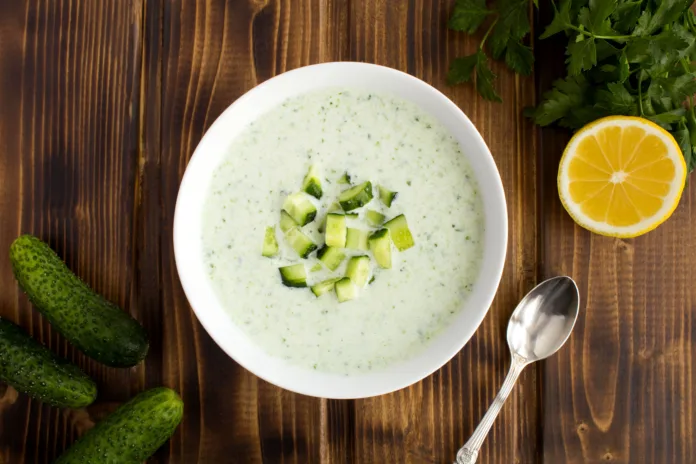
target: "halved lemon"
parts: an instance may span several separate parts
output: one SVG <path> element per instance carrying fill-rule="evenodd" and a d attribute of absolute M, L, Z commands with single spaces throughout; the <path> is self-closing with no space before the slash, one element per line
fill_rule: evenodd
<path fill-rule="evenodd" d="M 558 178 L 559 196 L 566 210 L 578 224 L 591 231 L 602 235 L 620 237 L 635 237 L 652 230 L 668 219 L 679 203 L 684 186 L 687 168 L 679 146 L 671 134 L 648 120 L 636 117 L 614 116 L 600 119 L 585 126 L 573 136 L 565 150 L 560 163 Z"/>

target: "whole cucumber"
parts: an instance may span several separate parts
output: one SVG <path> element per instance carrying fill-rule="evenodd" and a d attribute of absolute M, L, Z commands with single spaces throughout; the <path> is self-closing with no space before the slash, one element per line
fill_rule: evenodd
<path fill-rule="evenodd" d="M 13 271 L 18 283 L 38 310 L 46 317 L 53 327 L 75 346 L 88 356 L 104 364 L 115 367 L 130 367 L 140 362 L 147 354 L 149 343 L 143 327 L 133 318 L 117 306 L 94 292 L 74 274 L 46 243 L 31 235 L 22 235 L 13 242 L 10 251 L 10 255 Z"/>
<path fill-rule="evenodd" d="M 119 408 L 89 431 L 61 456 L 54 464 L 140 464 L 150 456 L 171 437 L 183 417 L 183 403 L 177 393 L 165 387 L 160 387 L 143 392 Z"/>
<path fill-rule="evenodd" d="M 28 335 L 22 328 L 7 320 L 0 318 L 0 380 L 12 386 L 17 390 L 45 403 L 59 407 L 79 408 L 87 406 L 95 400 L 97 393 L 96 385 L 93 380 L 77 367 L 66 360 L 55 355 Z"/>

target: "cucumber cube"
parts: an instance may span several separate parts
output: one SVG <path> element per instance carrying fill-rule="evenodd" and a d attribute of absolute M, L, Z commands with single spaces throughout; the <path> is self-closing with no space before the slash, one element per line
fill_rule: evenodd
<path fill-rule="evenodd" d="M 307 258 L 311 252 L 317 249 L 317 245 L 297 227 L 289 230 L 285 235 L 286 239 L 290 245 L 298 254 L 301 258 Z"/>
<path fill-rule="evenodd" d="M 369 224 L 374 227 L 379 227 L 383 224 L 386 216 L 374 210 L 368 209 L 366 213 L 366 218 Z"/>
<path fill-rule="evenodd" d="M 267 227 L 265 233 L 262 251 L 262 256 L 267 257 L 273 257 L 277 255 L 279 250 L 278 242 L 277 242 L 275 234 L 275 227 Z"/>
<path fill-rule="evenodd" d="M 364 287 L 368 280 L 370 272 L 370 258 L 365 255 L 352 257 L 349 261 L 346 270 L 346 276 L 352 281 L 354 285 L 360 288 Z"/>
<path fill-rule="evenodd" d="M 294 265 L 280 267 L 279 270 L 281 277 L 282 282 L 284 286 L 296 288 L 306 287 L 306 273 L 305 269 L 304 264 L 296 264 Z"/>
<path fill-rule="evenodd" d="M 336 293 L 339 303 L 351 300 L 356 298 L 358 293 L 356 286 L 352 282 L 350 278 L 345 277 L 335 282 L 335 289 Z"/>
<path fill-rule="evenodd" d="M 394 192 L 389 190 L 382 186 L 378 186 L 379 190 L 379 196 L 381 201 L 385 206 L 390 207 L 395 199 L 397 198 L 398 192 Z"/>
<path fill-rule="evenodd" d="M 336 270 L 345 258 L 345 255 L 341 249 L 329 246 L 323 246 L 317 253 L 317 257 L 326 267 L 332 271 Z"/>
<path fill-rule="evenodd" d="M 317 298 L 333 290 L 334 290 L 335 284 L 339 279 L 330 279 L 311 286 L 311 290 Z"/>
<path fill-rule="evenodd" d="M 327 246 L 341 248 L 345 247 L 346 239 L 346 219 L 344 215 L 332 213 L 329 213 L 326 218 L 326 222 L 325 231 L 326 237 L 325 241 Z"/>
<path fill-rule="evenodd" d="M 286 199 L 282 207 L 299 226 L 303 226 L 313 221 L 316 216 L 317 210 L 315 206 L 306 194 L 302 192 L 300 192 L 289 195 Z"/>
<path fill-rule="evenodd" d="M 338 196 L 338 201 L 344 211 L 350 211 L 362 207 L 371 201 L 373 197 L 372 188 L 372 184 L 368 181 L 344 191 Z"/>
<path fill-rule="evenodd" d="M 356 250 L 368 250 L 368 242 L 369 232 L 364 230 L 357 229 L 351 228 L 347 228 L 346 241 L 346 248 Z"/>
<path fill-rule="evenodd" d="M 392 241 L 399 251 L 403 251 L 414 246 L 414 240 L 407 223 L 405 216 L 402 214 L 384 224 L 385 228 L 389 229 Z"/>
<path fill-rule="evenodd" d="M 280 216 L 281 216 L 279 225 L 283 233 L 287 233 L 289 230 L 298 226 L 298 224 L 286 211 L 282 210 Z"/>
<path fill-rule="evenodd" d="M 306 193 L 318 199 L 322 197 L 323 193 L 322 189 L 319 175 L 318 170 L 315 166 L 311 166 L 308 171 L 303 181 L 302 190 Z"/>
<path fill-rule="evenodd" d="M 391 243 L 390 234 L 388 229 L 381 229 L 374 233 L 369 239 L 369 247 L 373 254 L 377 263 L 381 268 L 390 269 L 392 264 L 391 253 Z"/>

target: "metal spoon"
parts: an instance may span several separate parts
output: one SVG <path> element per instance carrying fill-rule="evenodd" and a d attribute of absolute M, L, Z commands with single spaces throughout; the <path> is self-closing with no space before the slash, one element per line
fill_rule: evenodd
<path fill-rule="evenodd" d="M 507 339 L 512 357 L 510 370 L 497 396 L 469 440 L 457 453 L 456 464 L 471 464 L 476 462 L 480 448 L 484 440 L 523 369 L 530 363 L 547 358 L 561 348 L 568 338 L 577 319 L 579 308 L 579 293 L 575 282 L 569 277 L 554 277 L 543 282 L 530 291 L 518 305 L 513 313 L 507 329 Z"/>

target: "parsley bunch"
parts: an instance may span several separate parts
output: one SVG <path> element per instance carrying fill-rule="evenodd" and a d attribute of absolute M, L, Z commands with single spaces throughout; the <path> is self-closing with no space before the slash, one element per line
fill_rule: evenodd
<path fill-rule="evenodd" d="M 670 132 L 679 144 L 690 172 L 696 165 L 696 117 L 694 107 L 696 87 L 696 19 L 690 8 L 693 0 L 561 0 L 557 3 L 552 1 L 555 14 L 540 39 L 563 34 L 568 42 L 566 49 L 567 76 L 554 82 L 552 88 L 544 94 L 539 107 L 526 111 L 536 124 L 544 126 L 554 123 L 572 129 L 577 129 L 594 120 L 609 115 L 641 116 L 658 124 Z M 484 47 L 487 37 L 492 38 L 500 23 L 509 24 L 498 35 L 498 41 L 507 32 L 505 59 L 510 68 L 523 74 L 531 72 L 532 59 L 527 57 L 528 68 L 521 68 L 515 52 L 520 46 L 526 48 L 520 41 L 529 30 L 529 22 L 526 14 L 527 2 L 518 9 L 525 12 L 524 19 L 517 15 L 514 26 L 510 24 L 510 5 L 520 0 L 498 0 L 498 9 L 488 9 L 484 0 L 457 0 L 450 24 L 451 28 L 473 32 L 488 16 L 495 16 L 477 52 L 470 57 L 459 58 L 452 63 L 448 79 L 453 83 L 471 80 L 475 70 L 477 91 L 488 100 L 500 100 L 493 87 L 494 76 L 488 67 Z M 502 57 L 502 52 L 492 47 L 493 57 Z M 474 65 L 469 72 L 468 67 L 473 60 Z"/>

